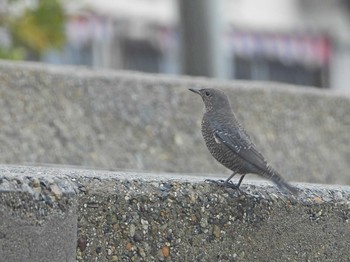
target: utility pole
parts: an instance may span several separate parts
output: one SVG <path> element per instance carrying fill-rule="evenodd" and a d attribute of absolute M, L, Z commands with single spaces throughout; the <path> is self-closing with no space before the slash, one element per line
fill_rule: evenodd
<path fill-rule="evenodd" d="M 225 0 L 180 0 L 181 35 L 182 39 L 182 70 L 184 74 L 199 76 L 205 76 L 219 78 L 229 78 L 231 72 L 230 67 L 232 63 L 228 56 L 224 47 L 225 31 L 224 6 Z"/>

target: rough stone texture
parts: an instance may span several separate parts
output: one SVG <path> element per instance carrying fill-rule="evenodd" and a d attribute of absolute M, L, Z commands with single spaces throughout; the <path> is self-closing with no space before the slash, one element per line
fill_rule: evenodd
<path fill-rule="evenodd" d="M 63 180 L 54 176 L 55 172 L 51 172 L 49 177 L 45 171 L 34 168 L 10 168 L 0 165 L 0 261 L 9 261 L 13 262 L 28 261 L 40 261 L 44 262 L 51 261 L 75 261 L 76 254 L 77 228 L 77 207 L 76 194 L 74 189 L 75 185 L 68 180 Z"/>
<path fill-rule="evenodd" d="M 300 88 L 274 83 L 234 82 L 222 82 L 201 78 L 179 78 L 128 72 L 96 71 L 75 67 L 58 67 L 40 64 L 0 62 L 0 158 L 0 163 L 43 163 L 73 165 L 99 168 L 116 169 L 150 170 L 163 172 L 224 173 L 228 172 L 212 158 L 205 147 L 200 131 L 200 124 L 203 108 L 201 99 L 187 90 L 191 86 L 218 87 L 226 91 L 239 118 L 269 161 L 288 180 L 310 182 L 350 184 L 349 170 L 350 166 L 350 96 L 345 94 L 336 94 L 311 88 Z"/>
<path fill-rule="evenodd" d="M 215 185 L 205 183 L 201 177 L 182 176 L 173 174 L 150 174 L 70 169 L 7 166 L 0 166 L 0 208 L 2 216 L 0 220 L 0 248 L 2 261 L 73 261 L 71 256 L 72 250 L 76 248 L 76 260 L 81 261 L 275 261 L 348 261 L 350 254 L 350 188 L 338 186 L 297 185 L 302 192 L 297 198 L 277 192 L 277 188 L 266 182 L 250 182 L 242 186 L 242 190 L 223 189 Z M 23 259 L 23 253 L 36 257 L 34 260 Z M 20 231 L 13 221 L 20 221 Z M 77 224 L 77 231 L 73 223 L 73 218 Z M 46 252 L 42 252 L 44 242 Z M 76 207 L 77 217 L 73 214 Z M 54 237 L 55 244 L 51 244 Z M 77 241 L 74 240 L 77 232 Z"/>

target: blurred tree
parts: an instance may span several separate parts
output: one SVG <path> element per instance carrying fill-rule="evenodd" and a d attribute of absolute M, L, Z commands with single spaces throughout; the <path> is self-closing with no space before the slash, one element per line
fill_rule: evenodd
<path fill-rule="evenodd" d="M 41 54 L 49 48 L 57 48 L 62 47 L 65 41 L 65 15 L 61 0 L 38 0 L 34 5 L 26 7 L 27 0 L 4 0 L 9 11 L 5 13 L 0 14 L 0 27 L 6 28 L 11 40 L 11 45 L 6 47 L 0 45 L 0 58 L 13 59 L 22 59 L 39 60 Z M 24 6 L 26 6 L 22 11 L 19 7 Z"/>

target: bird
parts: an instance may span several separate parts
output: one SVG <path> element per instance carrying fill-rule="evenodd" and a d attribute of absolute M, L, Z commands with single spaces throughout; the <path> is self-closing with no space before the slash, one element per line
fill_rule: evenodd
<path fill-rule="evenodd" d="M 205 181 L 213 182 L 221 186 L 239 189 L 240 186 L 246 174 L 256 174 L 272 181 L 283 191 L 292 193 L 294 195 L 298 195 L 298 189 L 290 184 L 271 166 L 267 162 L 264 157 L 259 151 L 248 134 L 237 119 L 233 111 L 229 100 L 226 94 L 222 90 L 211 88 L 205 88 L 201 89 L 195 88 L 190 88 L 189 90 L 201 96 L 205 106 L 205 112 L 202 119 L 201 126 L 201 131 L 207 147 L 212 156 L 221 164 L 234 172 L 225 180 L 214 180 L 208 179 Z M 240 174 L 241 176 L 237 184 L 233 184 L 231 180 L 236 174 Z"/>

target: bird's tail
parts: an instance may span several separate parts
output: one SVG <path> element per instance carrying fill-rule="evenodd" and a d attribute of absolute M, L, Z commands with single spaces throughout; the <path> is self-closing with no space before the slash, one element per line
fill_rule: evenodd
<path fill-rule="evenodd" d="M 271 167 L 268 167 L 269 172 L 268 173 L 264 173 L 263 176 L 268 178 L 272 180 L 280 189 L 286 192 L 287 191 L 291 193 L 296 196 L 298 195 L 299 191 L 297 188 L 291 185 L 285 180 L 283 178 L 278 172 Z"/>

